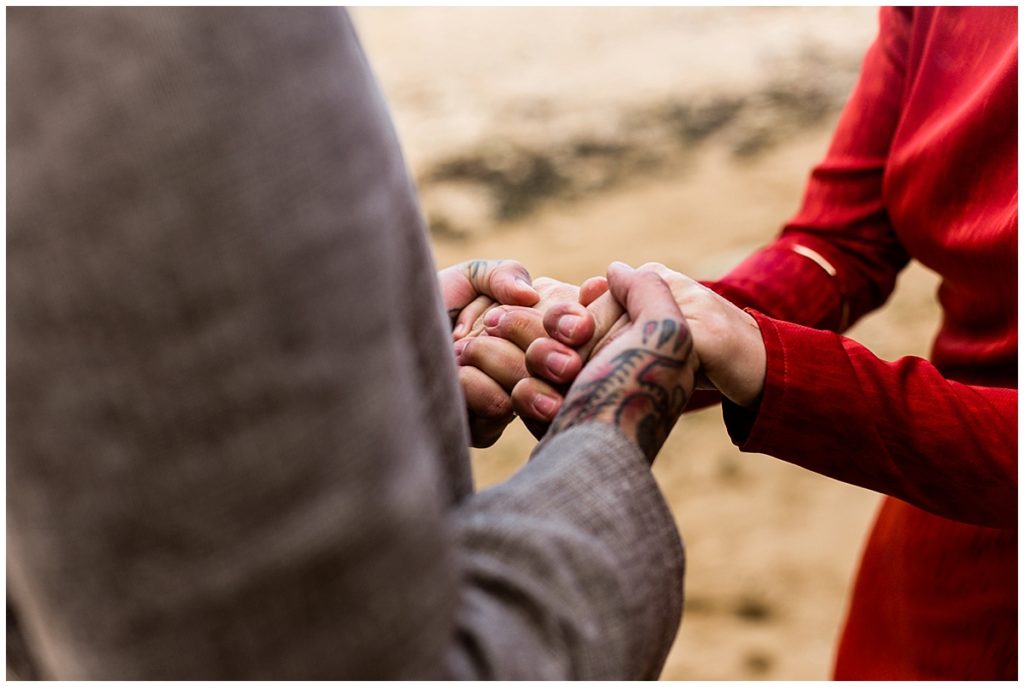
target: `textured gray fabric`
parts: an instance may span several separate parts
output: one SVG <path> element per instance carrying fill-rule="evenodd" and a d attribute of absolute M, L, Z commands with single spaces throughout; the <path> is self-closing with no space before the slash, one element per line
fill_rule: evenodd
<path fill-rule="evenodd" d="M 331 9 L 240 9 L 10 8 L 8 12 L 8 360 L 7 532 L 10 670 L 73 679 L 200 678 L 640 678 L 657 676 L 676 629 L 681 606 L 682 550 L 673 522 L 639 451 L 612 427 L 579 427 L 548 443 L 508 483 L 473 495 L 464 417 L 432 263 L 414 194 L 381 98 L 346 15 Z"/>

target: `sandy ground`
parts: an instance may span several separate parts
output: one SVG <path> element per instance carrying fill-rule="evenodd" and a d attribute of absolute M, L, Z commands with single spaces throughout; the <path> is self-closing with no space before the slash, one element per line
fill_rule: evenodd
<path fill-rule="evenodd" d="M 353 15 L 391 107 L 431 223 L 437 262 L 442 266 L 476 256 L 520 259 L 533 273 L 575 282 L 602 272 L 611 260 L 660 261 L 697 278 L 715 278 L 773 235 L 798 206 L 806 172 L 824 154 L 832 127 L 875 29 L 875 11 L 868 8 L 638 8 L 632 9 L 360 8 Z M 740 454 L 727 437 L 717 408 L 686 415 L 677 426 L 653 469 L 685 538 L 688 558 L 684 619 L 664 673 L 664 679 L 827 679 L 852 577 L 878 497 L 764 456 Z M 934 275 L 912 264 L 887 307 L 857 324 L 850 334 L 885 359 L 926 354 L 938 320 Z M 482 487 L 503 480 L 525 462 L 535 440 L 517 424 L 492 449 L 473 452 L 477 484 Z"/>

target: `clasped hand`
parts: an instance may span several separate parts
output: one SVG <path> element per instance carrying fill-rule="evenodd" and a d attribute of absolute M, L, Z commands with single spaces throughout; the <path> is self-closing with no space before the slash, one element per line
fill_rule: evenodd
<path fill-rule="evenodd" d="M 536 437 L 550 436 L 587 420 L 616 423 L 652 459 L 695 388 L 714 388 L 738 405 L 753 406 L 760 396 L 765 370 L 764 345 L 755 319 L 694 280 L 653 262 L 635 270 L 614 262 L 606 277 L 590 278 L 579 287 L 547 278 L 531 280 L 525 267 L 513 261 L 471 261 L 440 272 L 441 288 L 452 320 L 454 349 L 469 417 L 473 446 L 491 446 L 518 413 Z"/>

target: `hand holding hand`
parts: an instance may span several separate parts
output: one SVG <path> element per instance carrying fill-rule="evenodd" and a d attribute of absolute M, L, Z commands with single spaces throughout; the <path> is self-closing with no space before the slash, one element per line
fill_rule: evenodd
<path fill-rule="evenodd" d="M 481 319 L 469 326 L 469 332 L 456 341 L 454 350 L 459 367 L 460 381 L 470 414 L 470 422 L 473 446 L 485 447 L 494 443 L 514 416 L 511 393 L 518 382 L 528 377 L 525 352 L 534 340 L 546 336 L 543 321 L 550 312 L 575 314 L 577 326 L 558 336 L 571 345 L 578 345 L 592 337 L 593 318 L 584 317 L 585 309 L 578 303 L 579 287 L 548 278 L 538 278 L 532 283 L 540 299 L 531 307 L 511 305 L 499 306 L 491 304 Z M 574 378 L 582 364 L 577 357 L 575 367 L 558 364 L 554 376 L 563 376 L 567 383 Z M 547 421 L 542 426 L 528 421 L 527 425 L 539 439 L 546 429 Z M 549 421 L 557 410 L 556 406 L 550 409 Z"/>
<path fill-rule="evenodd" d="M 442 298 L 453 328 L 452 337 L 457 343 L 482 330 L 481 316 L 498 302 L 521 306 L 535 305 L 540 299 L 540 294 L 533 288 L 528 270 L 519 263 L 511 260 L 473 260 L 463 262 L 440 271 L 438 277 Z M 510 399 L 502 387 L 505 369 L 488 375 L 473 367 L 460 366 L 458 370 L 460 383 L 466 399 L 472 446 L 484 447 L 493 444 L 513 417 Z"/>
<path fill-rule="evenodd" d="M 608 291 L 607 279 L 601 277 L 588 280 L 579 288 L 541 277 L 534 282 L 542 294 L 541 304 L 532 308 L 498 306 L 484 316 L 486 339 L 481 339 L 480 344 L 468 344 L 461 351 L 460 364 L 473 365 L 493 377 L 503 376 L 506 389 L 510 391 L 512 409 L 522 417 L 524 423 L 537 438 L 542 438 L 562 404 L 564 394 L 597 344 L 629 323 L 629 319 L 622 307 Z M 504 349 L 504 356 L 497 355 L 499 347 Z M 558 298 L 550 297 L 557 292 Z M 589 308 L 583 307 L 593 301 Z"/>
<path fill-rule="evenodd" d="M 763 389 L 766 371 L 766 351 L 758 323 L 751 315 L 700 283 L 659 263 L 647 263 L 639 269 L 654 271 L 668 284 L 677 303 L 686 318 L 693 336 L 696 355 L 699 361 L 698 388 L 716 389 L 734 404 L 745 407 L 753 407 L 758 403 Z"/>
<path fill-rule="evenodd" d="M 629 320 L 612 335 L 582 370 L 571 387 L 545 439 L 585 423 L 602 422 L 614 425 L 635 441 L 649 461 L 653 461 L 694 389 L 696 361 L 692 354 L 693 342 L 687 324 L 668 287 L 654 271 L 634 270 L 620 263 L 613 263 L 608 272 L 608 284 L 611 296 L 625 307 Z"/>
<path fill-rule="evenodd" d="M 697 388 L 716 389 L 735 404 L 749 408 L 758 402 L 764 385 L 766 365 L 766 352 L 757 322 L 751 315 L 696 281 L 659 263 L 648 263 L 640 267 L 639 271 L 653 271 L 667 283 L 690 328 L 699 365 Z M 597 355 L 623 325 L 623 320 L 612 321 L 619 311 L 605 279 L 597 277 L 586 281 L 581 288 L 581 303 L 587 306 L 587 316 L 595 318 L 595 335 L 590 344 L 592 355 Z M 551 393 L 553 387 L 538 379 L 516 390 L 523 396 L 540 392 Z M 530 372 L 537 377 L 556 382 L 564 382 L 561 378 L 553 377 L 541 366 L 528 366 Z M 525 417 L 532 417 L 529 404 L 524 402 L 517 406 Z M 562 349 L 563 353 L 585 359 L 585 348 L 578 352 Z M 571 366 L 580 364 L 573 360 Z M 602 330 L 607 332 L 602 339 Z"/>

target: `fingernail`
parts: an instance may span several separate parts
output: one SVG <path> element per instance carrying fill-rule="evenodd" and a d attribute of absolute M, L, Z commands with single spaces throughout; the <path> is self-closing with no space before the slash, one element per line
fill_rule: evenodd
<path fill-rule="evenodd" d="M 551 352 L 546 357 L 545 362 L 550 371 L 561 377 L 564 373 L 572 359 L 569 355 L 559 352 Z"/>
<path fill-rule="evenodd" d="M 464 333 L 466 329 L 466 325 L 463 323 L 459 323 L 454 329 L 452 333 L 453 337 L 456 338 L 460 337 Z"/>
<path fill-rule="evenodd" d="M 515 279 L 516 283 L 520 286 L 520 288 L 534 292 L 535 290 L 532 284 L 528 281 L 521 277 L 516 277 Z"/>
<path fill-rule="evenodd" d="M 560 317 L 557 323 L 557 329 L 565 338 L 571 338 L 579 325 L 581 320 L 579 316 L 565 315 Z"/>
<path fill-rule="evenodd" d="M 623 262 L 619 261 L 615 261 L 611 263 L 610 267 L 620 270 L 625 270 L 632 271 L 633 269 L 627 264 Z"/>
<path fill-rule="evenodd" d="M 550 397 L 538 393 L 534 398 L 533 402 L 533 406 L 543 417 L 550 417 L 554 415 L 558 405 L 556 401 Z"/>
<path fill-rule="evenodd" d="M 483 321 L 486 326 L 491 327 L 498 326 L 505 314 L 502 309 L 497 308 L 489 311 L 485 316 Z"/>
<path fill-rule="evenodd" d="M 468 344 L 468 340 L 466 338 L 455 343 L 453 347 L 454 352 L 457 362 L 461 361 L 462 354 L 465 348 Z"/>

